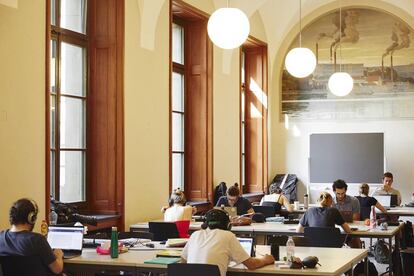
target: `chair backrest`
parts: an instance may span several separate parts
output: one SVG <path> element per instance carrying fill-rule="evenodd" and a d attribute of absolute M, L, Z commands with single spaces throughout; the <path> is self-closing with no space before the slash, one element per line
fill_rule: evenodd
<path fill-rule="evenodd" d="M 400 254 L 401 254 L 402 267 L 403 273 L 404 276 L 413 275 L 414 275 L 414 248 L 409 248 L 407 249 L 401 250 Z"/>
<path fill-rule="evenodd" d="M 169 239 L 170 238 L 179 238 L 179 233 L 176 224 L 171 222 L 149 222 L 149 232 L 153 233 L 154 237 L 153 240 L 156 241 L 165 241 Z"/>
<path fill-rule="evenodd" d="M 334 227 L 305 227 L 304 232 L 304 236 L 306 237 L 310 247 L 334 247 L 338 248 L 342 247 L 343 241 L 341 234 L 339 229 Z"/>
<path fill-rule="evenodd" d="M 269 217 L 274 217 L 276 213 L 275 210 L 276 209 L 272 206 L 253 206 L 255 213 L 262 213 L 266 218 Z"/>
<path fill-rule="evenodd" d="M 196 264 L 184 263 L 186 264 L 180 263 L 173 263 L 175 264 L 170 264 L 169 263 L 167 272 L 168 276 L 195 276 L 193 275 L 202 276 L 220 276 L 220 272 L 218 267 L 217 265 L 205 264 Z"/>
<path fill-rule="evenodd" d="M 150 232 L 140 231 L 134 231 L 132 232 L 119 232 L 118 237 L 118 239 L 127 239 L 131 238 L 144 239 L 148 239 L 153 240 L 154 236 L 154 234 Z"/>
<path fill-rule="evenodd" d="M 36 256 L 0 256 L 0 263 L 2 272 L 4 276 L 13 275 L 21 275 L 42 276 L 46 276 L 52 274 L 50 270 L 42 263 L 40 257 Z"/>
<path fill-rule="evenodd" d="M 278 202 L 269 201 L 265 201 L 263 202 L 262 202 L 261 206 L 264 206 L 273 207 L 274 209 L 275 214 L 280 213 L 282 205 Z"/>
<path fill-rule="evenodd" d="M 177 221 L 175 222 L 177 229 L 179 233 L 179 237 L 182 238 L 187 238 L 189 237 L 189 233 L 190 221 L 188 220 L 184 220 L 180 221 Z"/>

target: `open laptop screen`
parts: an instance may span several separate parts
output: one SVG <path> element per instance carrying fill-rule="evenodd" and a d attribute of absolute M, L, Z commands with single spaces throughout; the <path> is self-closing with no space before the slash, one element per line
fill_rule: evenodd
<path fill-rule="evenodd" d="M 392 207 L 391 206 L 391 196 L 389 195 L 377 195 L 379 196 L 374 196 L 374 197 L 380 204 L 386 208 Z"/>
<path fill-rule="evenodd" d="M 48 235 L 47 239 L 49 244 L 52 248 L 59 248 L 63 250 L 82 250 L 83 234 L 83 227 L 63 227 L 49 226 L 48 231 Z"/>
<path fill-rule="evenodd" d="M 237 238 L 244 249 L 248 255 L 252 257 L 253 255 L 253 238 Z"/>

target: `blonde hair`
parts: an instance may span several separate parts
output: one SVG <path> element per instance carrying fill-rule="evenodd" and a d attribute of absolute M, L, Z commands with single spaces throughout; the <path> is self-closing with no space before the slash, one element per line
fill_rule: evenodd
<path fill-rule="evenodd" d="M 368 196 L 369 192 L 369 185 L 366 183 L 362 183 L 361 185 L 360 183 L 359 189 L 359 193 Z"/>
<path fill-rule="evenodd" d="M 178 188 L 172 192 L 170 199 L 174 204 L 179 204 L 184 205 L 186 202 L 185 194 Z"/>
<path fill-rule="evenodd" d="M 321 192 L 319 198 L 319 204 L 323 207 L 329 207 L 329 206 L 328 202 L 331 201 L 332 203 L 332 195 L 328 192 Z"/>

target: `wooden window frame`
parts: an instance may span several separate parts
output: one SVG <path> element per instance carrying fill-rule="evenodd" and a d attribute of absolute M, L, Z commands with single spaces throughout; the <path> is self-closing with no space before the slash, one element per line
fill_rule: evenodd
<path fill-rule="evenodd" d="M 261 81 L 258 84 L 266 96 L 267 102 L 268 79 L 267 44 L 251 36 L 249 36 L 246 42 L 242 45 L 240 53 L 240 95 L 239 100 L 240 112 L 239 116 L 240 136 L 240 179 L 243 179 L 243 172 L 242 155 L 243 149 L 242 141 L 243 137 L 242 128 L 242 98 L 243 88 L 245 92 L 244 109 L 244 146 L 245 164 L 244 177 L 245 183 L 242 183 L 242 190 L 244 194 L 262 194 L 267 190 L 268 172 L 268 152 L 267 129 L 267 118 L 268 114 L 267 103 L 262 105 L 258 108 L 262 115 L 262 119 L 260 123 L 261 132 L 253 134 L 250 125 L 253 122 L 247 118 L 250 110 L 249 106 L 252 102 L 249 98 L 248 94 L 250 91 L 250 77 L 255 73 Z M 258 61 L 261 65 L 259 71 L 250 70 L 249 60 L 253 55 L 257 56 Z M 261 144 L 260 149 L 255 153 L 250 152 L 248 148 L 254 141 L 253 137 L 260 135 L 258 138 Z M 242 86 L 241 66 L 244 61 L 245 68 L 245 87 Z M 255 164 L 256 168 L 249 166 L 247 160 Z M 262 172 L 257 175 L 255 180 L 251 180 L 258 171 Z"/>
<path fill-rule="evenodd" d="M 185 80 L 184 89 L 184 110 L 185 108 L 184 119 L 185 123 L 184 128 L 184 191 L 188 201 L 204 202 L 208 203 L 213 201 L 212 181 L 213 171 L 213 147 L 212 88 L 213 49 L 212 44 L 207 35 L 207 23 L 209 15 L 195 8 L 181 0 L 172 0 L 170 3 L 170 64 L 169 77 L 170 95 L 169 104 L 170 146 L 169 151 L 170 155 L 169 162 L 169 191 L 171 194 L 172 188 L 172 98 L 172 73 L 177 66 L 172 62 L 172 24 L 176 23 L 184 27 L 184 76 Z M 195 85 L 194 74 L 200 74 L 200 79 L 201 91 L 206 92 L 200 97 L 204 110 L 201 127 L 205 132 L 205 136 L 198 134 L 197 126 L 193 123 L 196 119 L 193 118 L 191 104 L 190 104 L 195 96 L 190 97 L 187 92 Z M 195 157 L 191 152 L 195 149 L 190 145 L 196 141 L 200 141 L 201 138 L 205 147 L 197 150 L 204 152 L 197 155 L 202 165 L 194 169 Z M 191 43 L 202 45 L 198 54 L 191 50 Z M 205 33 L 201 34 L 192 28 L 202 27 L 200 30 Z M 202 65 L 194 65 L 201 60 Z M 190 29 L 194 31 L 187 31 Z"/>

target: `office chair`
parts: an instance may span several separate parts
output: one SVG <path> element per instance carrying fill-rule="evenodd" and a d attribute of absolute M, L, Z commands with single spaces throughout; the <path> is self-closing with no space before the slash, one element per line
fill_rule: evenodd
<path fill-rule="evenodd" d="M 154 237 L 153 236 L 153 241 L 165 241 L 169 239 L 170 238 L 179 238 L 179 233 L 176 224 L 171 222 L 149 222 L 149 232 L 153 233 Z"/>
<path fill-rule="evenodd" d="M 339 229 L 334 227 L 305 227 L 304 231 L 304 235 L 307 240 L 310 247 L 329 247 L 338 248 L 342 247 L 344 241 L 342 237 Z"/>
<path fill-rule="evenodd" d="M 272 206 L 253 206 L 255 213 L 261 213 L 266 217 L 264 218 L 273 217 L 275 216 L 275 208 Z"/>
<path fill-rule="evenodd" d="M 2 275 L 6 276 L 11 275 L 22 275 L 22 276 L 26 275 L 35 276 L 45 276 L 53 274 L 48 268 L 49 267 L 44 266 L 39 256 L 0 256 L 0 263 Z"/>
<path fill-rule="evenodd" d="M 217 265 L 205 264 L 197 264 L 177 263 L 173 263 L 175 264 L 170 264 L 168 265 L 167 274 L 169 276 L 195 276 L 193 275 L 202 276 L 220 276 L 220 272 L 218 267 Z"/>
<path fill-rule="evenodd" d="M 133 231 L 131 232 L 119 232 L 118 237 L 118 239 L 127 239 L 131 238 L 142 239 L 148 239 L 153 240 L 154 236 L 154 234 L 150 232 L 138 231 Z"/>

